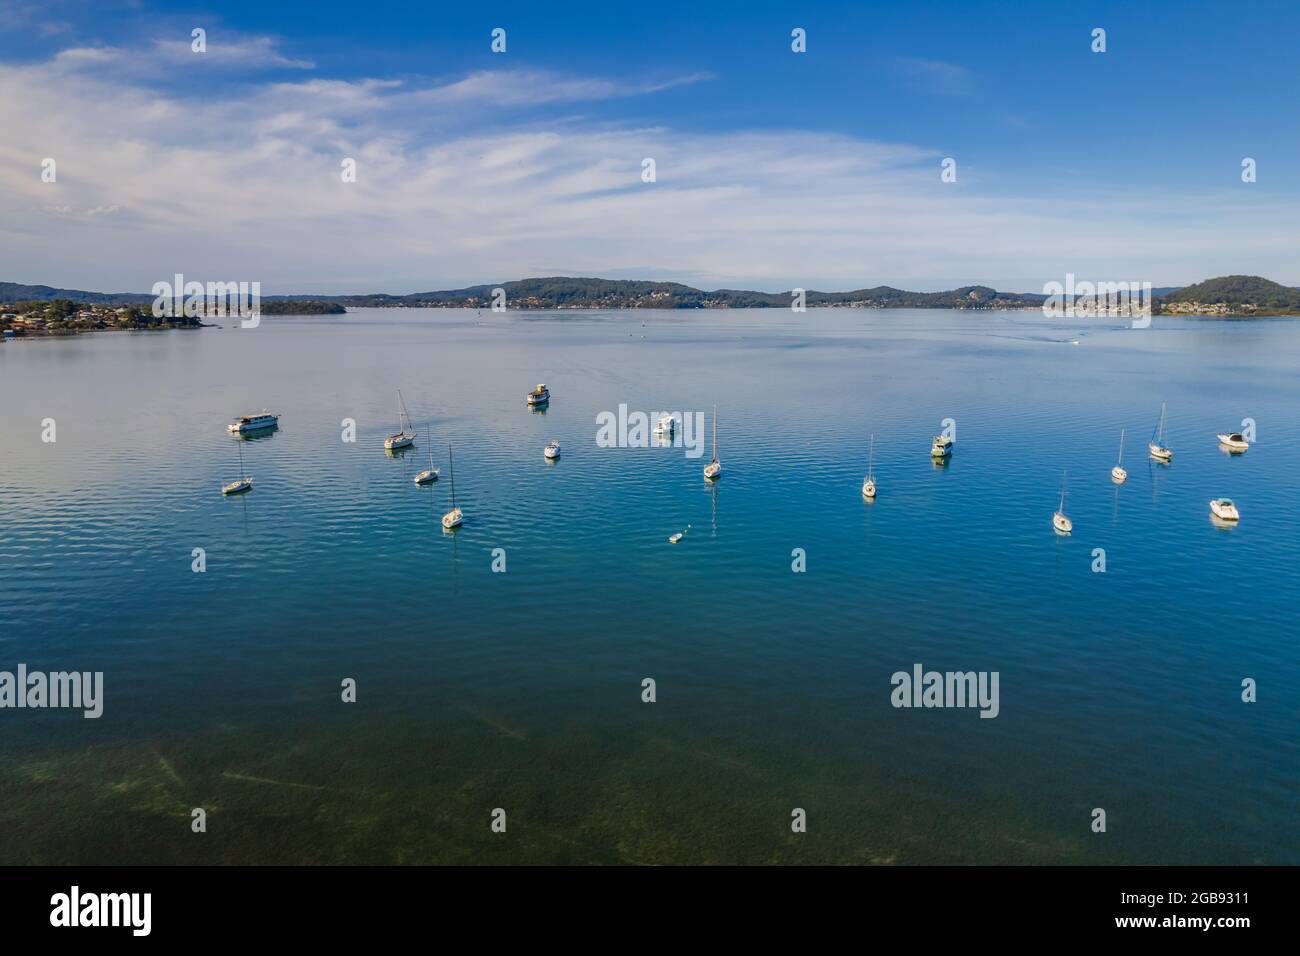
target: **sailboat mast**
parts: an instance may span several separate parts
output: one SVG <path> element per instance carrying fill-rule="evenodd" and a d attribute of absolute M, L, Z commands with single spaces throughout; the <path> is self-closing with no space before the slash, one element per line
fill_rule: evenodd
<path fill-rule="evenodd" d="M 1119 452 L 1119 456 L 1117 460 L 1117 465 L 1122 465 L 1122 460 L 1123 450 L 1125 434 L 1125 429 L 1122 429 L 1121 434 L 1121 440 Z"/>
<path fill-rule="evenodd" d="M 713 435 L 713 460 L 717 461 L 717 407 L 715 402 L 714 408 Z"/>
<path fill-rule="evenodd" d="M 452 510 L 455 511 L 454 474 L 454 459 L 450 442 L 449 445 L 449 476 L 451 484 L 451 496 Z"/>
<path fill-rule="evenodd" d="M 869 457 L 869 463 L 868 478 L 872 478 L 872 472 L 874 456 L 874 433 L 871 434 Z"/>

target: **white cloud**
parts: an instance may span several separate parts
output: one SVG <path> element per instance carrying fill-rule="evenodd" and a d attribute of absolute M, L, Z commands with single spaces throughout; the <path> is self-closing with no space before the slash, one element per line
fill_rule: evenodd
<path fill-rule="evenodd" d="M 883 283 L 926 289 L 1014 277 L 1019 291 L 1067 273 L 1175 284 L 1235 270 L 1296 282 L 1295 203 L 1244 202 L 1240 195 L 1081 197 L 1066 177 L 1056 197 L 996 195 L 978 169 L 964 168 L 960 184 L 940 183 L 938 150 L 817 132 L 687 132 L 663 126 L 628 127 L 579 118 L 542 124 L 526 106 L 635 95 L 699 77 L 640 82 L 594 79 L 535 72 L 478 73 L 437 83 L 322 80 L 244 86 L 193 101 L 114 71 L 75 67 L 94 56 L 67 53 L 39 65 L 0 66 L 0 127 L 13 133 L 0 141 L 0 279 L 87 288 L 144 290 L 177 271 L 202 278 L 260 280 L 266 292 L 419 291 L 543 274 L 691 276 L 702 286 L 841 289 Z M 40 160 L 47 155 L 58 161 L 58 184 L 40 182 Z M 358 159 L 359 182 L 341 183 L 342 158 Z M 658 182 L 640 182 L 642 158 L 656 159 Z M 517 109 L 505 117 L 491 107 L 503 101 Z M 1188 210 L 1171 228 L 1170 210 Z"/>

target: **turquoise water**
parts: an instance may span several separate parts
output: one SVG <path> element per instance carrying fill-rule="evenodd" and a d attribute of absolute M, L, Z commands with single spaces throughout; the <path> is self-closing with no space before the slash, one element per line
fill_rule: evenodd
<path fill-rule="evenodd" d="M 1296 646 L 1300 322 L 1158 318 L 1149 330 L 1021 313 L 782 311 L 482 314 L 446 310 L 360 310 L 340 318 L 264 319 L 261 327 L 21 341 L 0 345 L 0 669 L 103 670 L 106 701 L 99 721 L 68 711 L 0 710 L 0 862 L 457 862 L 1300 863 L 1300 674 Z M 717 402 L 724 477 L 711 488 L 681 448 L 597 448 L 600 411 L 710 411 Z M 920 662 L 926 669 L 999 672 L 1000 716 L 981 720 L 974 709 L 894 709 L 889 676 Z M 284 415 L 278 432 L 241 444 L 254 491 L 228 499 L 218 491 L 240 468 L 228 419 L 266 406 Z M 398 386 L 421 435 L 410 454 L 387 457 L 381 439 L 395 429 Z M 1168 402 L 1172 466 L 1155 466 L 1144 452 L 1162 402 Z M 463 528 L 445 535 L 447 442 L 453 443 Z M 1255 419 L 1258 444 L 1238 458 L 1221 453 L 1214 436 Z M 928 445 L 945 417 L 956 420 L 956 450 L 948 466 L 931 464 Z M 1211 524 L 1209 498 L 1237 500 L 1243 520 L 1229 531 Z M 859 494 L 873 431 L 879 499 L 868 505 Z M 443 481 L 420 489 L 411 480 L 429 459 L 428 423 Z M 555 395 L 545 415 L 525 408 L 525 391 L 544 380 Z M 1073 536 L 1052 533 L 1064 469 Z M 1128 428 L 1125 486 L 1109 482 L 1121 428 Z M 208 833 L 190 833 L 191 808 L 208 811 Z M 808 833 L 790 832 L 794 807 L 808 811 Z M 340 701 L 340 681 L 357 680 L 357 703 Z M 1245 677 L 1258 681 L 1258 703 L 1240 701 Z M 1094 807 L 1107 810 L 1107 833 L 1090 831 Z M 495 807 L 507 810 L 507 833 L 489 830 Z M 42 419 L 56 419 L 57 441 L 41 442 Z M 564 445 L 560 462 L 541 456 L 551 437 Z M 641 702 L 644 677 L 657 681 L 657 702 Z M 342 419 L 356 419 L 357 441 L 341 441 Z M 1105 548 L 1107 572 L 1093 573 L 1093 548 Z M 206 550 L 206 572 L 191 571 L 193 548 Z M 805 550 L 806 572 L 791 572 L 793 549 Z M 505 549 L 506 573 L 491 570 L 495 548 Z"/>

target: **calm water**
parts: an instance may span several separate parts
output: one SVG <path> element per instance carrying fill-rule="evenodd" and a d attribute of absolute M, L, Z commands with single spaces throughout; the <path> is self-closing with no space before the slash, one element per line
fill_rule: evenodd
<path fill-rule="evenodd" d="M 1159 319 L 1151 330 L 1047 321 L 1036 313 L 858 312 L 552 313 L 362 310 L 340 318 L 266 319 L 260 329 L 87 336 L 0 345 L 0 669 L 103 670 L 107 703 L 97 722 L 68 711 L 0 710 L 0 862 L 457 862 L 1300 863 L 1300 670 L 1296 649 L 1300 322 Z M 595 417 L 604 409 L 709 411 L 718 402 L 724 479 L 711 489 L 681 449 L 597 448 Z M 1001 715 L 890 707 L 890 675 L 920 662 L 928 669 L 999 671 Z M 265 407 L 284 415 L 277 433 L 242 445 L 224 431 L 232 414 Z M 411 454 L 387 457 L 381 439 L 394 429 L 398 385 L 422 436 Z M 462 530 L 444 535 L 447 442 L 454 443 Z M 1214 434 L 1256 420 L 1258 444 L 1240 458 L 1220 453 Z M 1151 464 L 1144 446 L 1166 401 L 1173 466 Z M 956 453 L 947 467 L 931 465 L 928 444 L 945 417 L 957 421 Z M 1240 503 L 1241 525 L 1225 532 L 1210 523 L 1207 500 L 1221 494 Z M 859 493 L 873 430 L 880 498 L 868 505 Z M 256 489 L 228 500 L 218 486 L 237 474 L 239 446 Z M 1073 537 L 1051 531 L 1064 468 Z M 530 413 L 522 397 L 539 380 L 555 394 L 547 414 Z M 1122 427 L 1128 428 L 1125 486 L 1108 481 Z M 444 481 L 415 487 L 432 447 Z M 208 810 L 208 833 L 190 833 L 190 808 Z M 808 833 L 790 833 L 791 808 L 808 811 Z M 1242 678 L 1258 680 L 1259 703 L 1240 701 Z M 1092 808 L 1107 809 L 1108 833 L 1090 832 Z M 508 811 L 507 834 L 489 832 L 494 807 Z M 641 678 L 657 680 L 657 703 L 641 703 Z M 345 677 L 358 681 L 358 702 L 339 701 Z M 57 420 L 57 442 L 40 441 L 42 418 Z M 541 457 L 551 437 L 564 443 L 559 463 Z M 342 419 L 357 420 L 357 442 L 341 442 Z M 792 549 L 806 550 L 807 572 L 791 573 Z M 1107 573 L 1092 573 L 1093 548 L 1106 549 Z M 492 549 L 505 548 L 508 571 L 492 572 Z M 207 572 L 191 571 L 193 548 L 206 549 Z"/>

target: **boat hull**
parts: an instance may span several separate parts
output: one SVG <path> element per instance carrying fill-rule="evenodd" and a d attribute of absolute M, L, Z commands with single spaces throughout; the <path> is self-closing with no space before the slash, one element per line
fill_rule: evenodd
<path fill-rule="evenodd" d="M 445 514 L 442 518 L 442 525 L 445 530 L 450 530 L 460 526 L 463 521 L 463 514 L 459 508 Z"/>
<path fill-rule="evenodd" d="M 233 422 L 228 425 L 228 430 L 230 433 L 241 434 L 266 430 L 278 427 L 278 417 L 267 421 L 254 423 L 247 423 Z"/>
<path fill-rule="evenodd" d="M 1164 462 L 1168 462 L 1172 460 L 1173 454 L 1171 450 L 1154 444 L 1149 444 L 1149 453 L 1152 458 Z"/>
<path fill-rule="evenodd" d="M 1058 534 L 1067 535 L 1072 533 L 1072 521 L 1060 513 L 1055 513 L 1053 519 L 1053 525 L 1054 529 Z"/>
<path fill-rule="evenodd" d="M 426 470 L 421 472 L 415 477 L 414 481 L 417 485 L 421 485 L 436 482 L 439 477 L 439 473 L 435 471 Z"/>
<path fill-rule="evenodd" d="M 1127 478 L 1127 471 L 1121 467 L 1117 466 L 1112 469 L 1111 474 L 1112 481 L 1117 484 L 1121 484 L 1125 482 Z"/>
<path fill-rule="evenodd" d="M 408 437 L 396 438 L 392 437 L 385 439 L 384 446 L 386 450 L 392 451 L 413 446 L 414 442 L 414 437 Z"/>
<path fill-rule="evenodd" d="M 222 495 L 232 495 L 245 493 L 252 490 L 252 480 L 250 479 L 245 481 L 233 482 L 222 487 Z"/>

